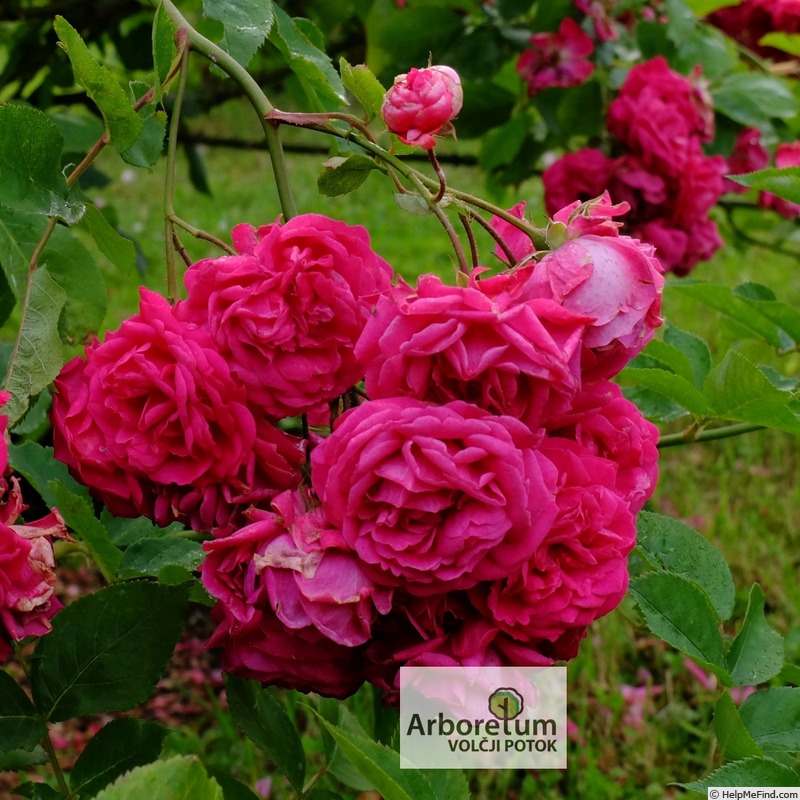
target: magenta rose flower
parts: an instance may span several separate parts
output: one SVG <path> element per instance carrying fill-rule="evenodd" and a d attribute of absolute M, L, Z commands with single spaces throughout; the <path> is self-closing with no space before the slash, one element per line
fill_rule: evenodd
<path fill-rule="evenodd" d="M 547 167 L 542 174 L 545 197 L 546 210 L 551 216 L 576 200 L 587 201 L 599 196 L 608 188 L 615 169 L 615 162 L 598 149 L 592 148 L 583 148 L 573 153 L 567 153 Z M 613 194 L 614 200 L 619 200 L 618 194 Z"/>
<path fill-rule="evenodd" d="M 615 489 L 616 469 L 614 463 L 605 458 L 594 456 L 574 441 L 550 437 L 542 446 L 542 451 L 559 469 L 559 486 L 557 494 L 558 516 L 533 556 L 518 570 L 510 570 L 507 576 L 489 586 L 477 586 L 470 594 L 477 607 L 484 607 L 499 627 L 518 640 L 549 640 L 554 642 L 581 630 L 617 606 L 628 588 L 627 556 L 635 544 L 636 533 L 634 516 L 625 501 Z"/>
<path fill-rule="evenodd" d="M 591 75 L 594 69 L 593 63 L 587 60 L 594 50 L 594 45 L 591 39 L 573 19 L 566 17 L 560 24 L 558 32 L 536 33 L 529 38 L 527 48 L 520 56 L 516 65 L 516 70 L 528 85 L 528 96 L 532 97 L 541 90 L 553 87 L 573 87 L 584 83 Z"/>
<path fill-rule="evenodd" d="M 237 225 L 233 238 L 244 254 L 200 261 L 191 266 L 184 276 L 189 298 L 175 310 L 180 319 L 206 329 L 229 365 L 232 375 L 247 388 L 248 403 L 274 419 L 309 411 L 343 393 L 363 378 L 364 364 L 354 356 L 354 346 L 379 296 L 389 289 L 392 273 L 390 266 L 372 251 L 366 229 L 314 214 L 305 214 L 280 225 L 276 224 L 258 229 Z"/>
<path fill-rule="evenodd" d="M 397 76 L 392 86 L 386 94 L 382 106 L 381 115 L 388 129 L 397 136 L 404 144 L 421 147 L 428 151 L 436 146 L 435 137 L 449 134 L 452 127 L 451 123 L 461 110 L 463 102 L 463 94 L 459 75 L 450 67 L 438 65 L 420 69 L 412 68 L 408 73 Z"/>
<path fill-rule="evenodd" d="M 737 137 L 731 154 L 727 160 L 727 174 L 738 175 L 766 168 L 769 163 L 769 155 L 761 140 L 762 132 L 756 128 L 749 127 L 741 130 Z M 747 187 L 726 178 L 724 182 L 724 190 L 739 193 L 747 192 Z"/>
<path fill-rule="evenodd" d="M 142 288 L 140 312 L 124 322 L 118 330 L 87 348 L 85 361 L 79 358 L 68 363 L 55 383 L 53 417 L 55 454 L 116 514 L 123 516 L 152 515 L 162 525 L 177 519 L 211 526 L 227 524 L 236 509 L 215 502 L 213 518 L 203 520 L 179 510 L 181 496 L 195 493 L 220 492 L 232 502 L 248 503 L 298 484 L 304 456 L 302 441 L 257 422 L 246 404 L 246 391 L 234 380 L 223 356 L 218 352 L 205 329 L 184 324 L 176 318 L 166 300 Z M 166 492 L 172 498 L 156 512 L 156 497 Z"/>
<path fill-rule="evenodd" d="M 312 484 L 332 524 L 341 530 L 346 544 L 358 554 L 377 584 L 402 585 L 415 594 L 432 594 L 447 589 L 465 588 L 504 574 L 530 557 L 549 528 L 555 509 L 552 496 L 555 474 L 551 464 L 537 452 L 540 435 L 512 417 L 496 416 L 462 401 L 433 406 L 411 398 L 389 398 L 370 401 L 349 411 L 340 417 L 331 435 L 312 452 Z"/>
<path fill-rule="evenodd" d="M 796 203 L 780 198 L 773 194 L 762 191 L 759 196 L 759 204 L 762 208 L 771 209 L 783 216 L 791 219 L 800 214 L 800 206 Z M 782 143 L 777 146 L 775 156 L 775 166 L 780 168 L 800 166 L 800 142 L 794 143 Z"/>
<path fill-rule="evenodd" d="M 533 428 L 564 412 L 580 384 L 578 360 L 581 338 L 587 319 L 544 299 L 517 301 L 504 292 L 493 296 L 499 282 L 471 280 L 468 287 L 449 286 L 433 275 L 422 275 L 415 290 L 403 284 L 379 302 L 358 343 L 355 354 L 367 364 L 366 389 L 371 399 L 407 396 L 439 403 L 462 399 L 494 413 L 514 416 Z"/>
<path fill-rule="evenodd" d="M 575 440 L 587 453 L 612 461 L 617 467 L 614 488 L 627 504 L 633 514 L 637 514 L 654 492 L 658 476 L 658 428 L 644 418 L 635 404 L 624 398 L 618 385 L 606 381 L 588 386 L 575 398 L 571 412 L 551 433 L 557 437 Z"/>
<path fill-rule="evenodd" d="M 654 256 L 654 248 L 630 237 L 589 234 L 565 242 L 562 246 L 544 256 L 531 272 L 529 278 L 520 292 L 521 296 L 552 299 L 567 310 L 595 320 L 587 326 L 583 341 L 582 373 L 584 382 L 590 382 L 611 377 L 620 371 L 624 365 L 642 350 L 660 324 L 661 293 L 664 281 L 660 264 Z"/>

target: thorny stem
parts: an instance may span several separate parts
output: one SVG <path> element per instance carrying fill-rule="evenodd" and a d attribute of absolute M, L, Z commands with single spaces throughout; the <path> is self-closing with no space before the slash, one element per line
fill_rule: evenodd
<path fill-rule="evenodd" d="M 686 430 L 675 434 L 660 435 L 657 447 L 663 448 L 691 443 L 718 440 L 764 429 L 765 426 L 749 423 L 740 423 L 710 429 L 698 430 L 693 426 Z"/>
<path fill-rule="evenodd" d="M 169 216 L 171 222 L 189 233 L 196 238 L 209 242 L 230 255 L 236 255 L 236 250 L 223 241 L 207 231 L 197 228 L 181 218 L 176 213 L 172 212 Z"/>
<path fill-rule="evenodd" d="M 516 257 L 504 239 L 494 228 L 491 224 L 478 214 L 470 211 L 470 218 L 480 224 L 502 249 L 509 265 L 513 265 L 516 261 Z"/>
<path fill-rule="evenodd" d="M 440 165 L 434 149 L 430 149 L 428 152 L 430 162 L 439 180 L 439 189 L 433 200 L 434 203 L 438 203 L 443 197 L 447 187 L 445 174 Z"/>
<path fill-rule="evenodd" d="M 179 298 L 179 287 L 177 277 L 174 240 L 175 236 L 173 217 L 175 213 L 174 204 L 174 196 L 176 172 L 176 158 L 180 117 L 187 84 L 189 55 L 190 51 L 187 46 L 182 53 L 179 83 L 171 117 L 167 151 L 164 206 L 164 220 L 167 278 L 167 296 L 170 303 L 175 304 Z"/>
<path fill-rule="evenodd" d="M 473 269 L 479 267 L 479 256 L 476 242 L 470 223 L 471 215 L 460 213 L 459 218 L 463 227 L 469 242 L 470 249 L 470 253 Z"/>
<path fill-rule="evenodd" d="M 241 87 L 253 108 L 259 116 L 266 140 L 283 215 L 287 220 L 297 215 L 297 209 L 291 191 L 278 126 L 265 118 L 273 110 L 273 106 L 256 81 L 236 60 L 218 46 L 203 36 L 191 25 L 170 0 L 163 0 L 163 6 L 175 25 L 186 30 L 191 47 L 206 57 L 226 73 Z"/>

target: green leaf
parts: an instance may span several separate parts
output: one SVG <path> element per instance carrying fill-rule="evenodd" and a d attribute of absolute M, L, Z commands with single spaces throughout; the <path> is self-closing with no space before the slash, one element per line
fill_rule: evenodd
<path fill-rule="evenodd" d="M 203 0 L 203 12 L 206 17 L 221 22 L 224 27 L 224 33 L 219 45 L 242 65 L 246 67 L 252 58 L 264 43 L 272 28 L 274 20 L 274 8 L 271 0 Z"/>
<path fill-rule="evenodd" d="M 387 91 L 366 64 L 352 66 L 342 57 L 339 63 L 342 82 L 345 88 L 362 106 L 366 112 L 369 119 L 380 117 L 384 96 Z"/>
<path fill-rule="evenodd" d="M 397 205 L 405 211 L 415 216 L 425 216 L 431 214 L 432 212 L 425 199 L 419 195 L 414 193 L 395 193 L 394 198 Z"/>
<path fill-rule="evenodd" d="M 154 17 L 152 32 L 152 45 L 155 76 L 155 100 L 160 101 L 162 92 L 162 85 L 168 76 L 176 49 L 174 42 L 174 33 L 171 21 L 162 3 L 159 4 Z"/>
<path fill-rule="evenodd" d="M 306 770 L 305 757 L 301 742 L 294 725 L 281 704 L 270 691 L 261 687 L 257 682 L 227 675 L 225 682 L 230 709 L 236 723 L 243 731 L 275 765 L 279 772 L 287 777 L 292 785 L 298 792 L 302 790 Z"/>
<path fill-rule="evenodd" d="M 149 168 L 155 165 L 162 156 L 166 131 L 167 121 L 166 112 L 156 109 L 156 105 L 152 103 L 144 106 L 139 110 L 138 114 L 142 122 L 141 133 L 135 142 L 128 148 L 120 152 L 121 158 L 133 166 L 144 168 Z"/>
<path fill-rule="evenodd" d="M 688 359 L 691 369 L 693 383 L 698 389 L 702 389 L 704 381 L 711 368 L 711 356 L 707 343 L 700 337 L 692 333 L 683 330 L 668 322 L 664 332 L 664 341 L 681 351 Z"/>
<path fill-rule="evenodd" d="M 651 572 L 631 580 L 630 590 L 641 610 L 648 628 L 657 636 L 697 661 L 702 666 L 718 675 L 727 684 L 731 681 L 727 672 L 722 640 L 718 626 L 717 615 L 705 591 L 695 582 L 679 575 Z"/>
<path fill-rule="evenodd" d="M 65 292 L 65 306 L 61 324 L 67 341 L 78 342 L 86 341 L 101 328 L 107 309 L 107 298 L 104 280 L 92 254 L 71 230 L 64 228 L 56 228 L 50 237 L 42 259 L 52 277 Z"/>
<path fill-rule="evenodd" d="M 95 800 L 173 800 L 224 800 L 222 789 L 214 779 L 209 777 L 204 767 L 195 756 L 177 756 L 166 760 L 137 767 L 122 776 L 113 784 L 97 794 Z"/>
<path fill-rule="evenodd" d="M 48 753 L 40 746 L 36 746 L 32 750 L 14 749 L 5 751 L 0 748 L 0 771 L 14 771 L 27 769 L 29 767 L 45 763 L 49 760 Z"/>
<path fill-rule="evenodd" d="M 223 793 L 224 800 L 262 800 L 261 795 L 257 795 L 251 789 L 233 778 L 228 774 L 219 769 L 207 767 L 207 771 L 210 777 L 217 781 L 221 788 Z"/>
<path fill-rule="evenodd" d="M 44 217 L 13 211 L 0 205 L 0 263 L 11 291 L 18 302 L 24 301 L 29 272 L 30 259 L 47 224 Z"/>
<path fill-rule="evenodd" d="M 666 369 L 684 378 L 690 383 L 694 382 L 694 372 L 686 355 L 679 349 L 670 343 L 656 339 L 652 339 L 642 352 L 640 356 L 658 361 L 658 368 Z"/>
<path fill-rule="evenodd" d="M 732 180 L 742 185 L 762 191 L 768 192 L 795 203 L 800 203 L 800 167 L 792 166 L 783 168 L 769 168 L 744 174 L 727 176 Z"/>
<path fill-rule="evenodd" d="M 89 205 L 86 210 L 82 223 L 87 229 L 101 253 L 120 270 L 128 272 L 135 267 L 136 253 L 134 244 L 127 238 L 123 236 L 108 222 L 103 214 L 93 205 Z"/>
<path fill-rule="evenodd" d="M 777 31 L 773 31 L 762 36 L 758 43 L 764 47 L 770 47 L 778 49 L 795 56 L 800 56 L 800 34 L 794 33 L 786 33 Z"/>
<path fill-rule="evenodd" d="M 699 792 L 705 793 L 709 787 L 784 787 L 797 785 L 799 775 L 788 767 L 768 757 L 749 757 L 725 764 L 701 780 L 686 783 L 678 784 L 684 788 Z"/>
<path fill-rule="evenodd" d="M 320 194 L 329 197 L 335 197 L 347 194 L 353 191 L 363 184 L 370 172 L 379 168 L 373 159 L 356 153 L 346 158 L 336 157 L 327 160 L 323 165 L 323 170 L 318 179 L 317 184 Z"/>
<path fill-rule="evenodd" d="M 784 659 L 783 638 L 767 623 L 764 612 L 764 596 L 759 584 L 753 584 L 743 625 L 730 647 L 726 657 L 727 665 L 736 686 L 755 685 L 770 679 L 779 673 L 783 665 Z"/>
<path fill-rule="evenodd" d="M 790 119 L 798 113 L 798 102 L 788 85 L 782 79 L 760 72 L 749 71 L 733 73 L 724 78 L 712 93 L 715 108 L 740 124 L 764 127 L 769 125 L 772 119 Z"/>
<path fill-rule="evenodd" d="M 529 121 L 526 115 L 519 115 L 512 118 L 502 125 L 489 131 L 483 139 L 479 160 L 481 168 L 488 172 L 510 163 L 519 153 L 528 134 Z"/>
<path fill-rule="evenodd" d="M 712 413 L 712 409 L 705 397 L 685 378 L 665 369 L 628 367 L 621 374 L 621 379 L 626 382 L 652 390 L 674 401 L 692 413 L 702 417 Z"/>
<path fill-rule="evenodd" d="M 769 752 L 792 752 L 800 750 L 800 687 L 777 687 L 754 693 L 748 697 L 740 707 L 740 714 L 744 724 L 756 743 Z"/>
<path fill-rule="evenodd" d="M 277 5 L 273 9 L 276 24 L 272 27 L 269 36 L 270 40 L 278 49 L 289 67 L 296 75 L 310 100 L 321 107 L 326 102 L 334 102 L 337 106 L 346 101 L 345 89 L 339 76 L 328 57 L 322 50 L 318 49 L 298 27 L 290 16 Z"/>
<path fill-rule="evenodd" d="M 129 546 L 123 555 L 118 568 L 119 574 L 123 579 L 142 576 L 150 576 L 157 577 L 162 569 L 166 567 L 179 566 L 190 573 L 196 570 L 205 558 L 201 543 L 176 537 L 165 536 L 157 538 L 144 538 Z"/>
<path fill-rule="evenodd" d="M 159 755 L 167 730 L 160 723 L 132 718 L 121 718 L 109 723 L 91 738 L 75 763 L 70 775 L 70 787 L 72 792 L 91 797 L 121 775 L 135 767 L 154 761 Z"/>
<path fill-rule="evenodd" d="M 331 775 L 348 787 L 362 792 L 375 790 L 373 784 L 363 776 L 343 754 L 333 738 L 326 729 L 322 728 L 322 740 L 325 751 L 327 768 Z M 344 704 L 333 698 L 320 697 L 318 701 L 318 713 L 329 722 L 349 732 L 364 737 L 368 736 L 360 723 Z"/>
<path fill-rule="evenodd" d="M 319 721 L 335 740 L 341 751 L 386 800 L 439 800 L 427 778 L 419 769 L 401 769 L 399 753 L 372 740 L 347 731 L 329 722 L 320 716 Z"/>
<path fill-rule="evenodd" d="M 140 135 L 142 128 L 142 121 L 135 112 L 124 90 L 107 69 L 94 59 L 77 31 L 62 16 L 56 16 L 54 25 L 58 36 L 71 61 L 76 80 L 86 91 L 102 114 L 111 142 L 120 153 L 131 147 Z"/>
<path fill-rule="evenodd" d="M 63 800 L 64 795 L 51 787 L 47 784 L 39 782 L 26 782 L 15 789 L 15 793 L 22 797 L 28 798 L 31 800 Z"/>
<path fill-rule="evenodd" d="M 52 632 L 38 640 L 33 660 L 31 682 L 35 702 L 46 718 L 55 721 L 76 717 L 130 709 L 147 699 L 165 669 L 182 630 L 189 586 L 166 586 L 147 581 L 136 581 L 109 586 L 75 600 L 53 617 Z"/>
<path fill-rule="evenodd" d="M 800 313 L 794 306 L 777 300 L 773 292 L 767 287 L 758 284 L 746 283 L 734 288 L 733 293 L 746 299 L 757 312 L 772 322 L 787 334 L 796 342 L 800 342 Z"/>
<path fill-rule="evenodd" d="M 69 189 L 61 169 L 61 157 L 63 146 L 63 138 L 57 126 L 42 112 L 29 106 L 8 104 L 0 106 L 0 184 L 3 188 L 2 204 L 19 211 L 60 218 L 69 224 L 79 221 L 83 212 L 83 204 L 69 199 Z M 16 293 L 18 288 L 13 280 L 8 279 Z"/>
<path fill-rule="evenodd" d="M 54 459 L 52 447 L 45 447 L 35 442 L 27 441 L 19 444 L 11 444 L 8 449 L 10 466 L 28 481 L 51 509 L 57 505 L 56 497 L 50 488 L 51 481 L 56 481 L 67 489 L 72 494 L 82 498 L 89 504 L 90 498 L 87 489 L 72 478 L 65 464 Z"/>
<path fill-rule="evenodd" d="M 682 522 L 670 517 L 649 512 L 640 512 L 637 518 L 637 547 L 651 565 L 694 581 L 702 587 L 708 596 L 720 620 L 728 619 L 733 611 L 735 599 L 735 588 L 728 565 L 719 550 L 701 534 Z"/>
<path fill-rule="evenodd" d="M 3 408 L 11 427 L 24 414 L 28 407 L 30 398 L 39 394 L 58 374 L 63 364 L 63 346 L 58 334 L 58 320 L 66 298 L 64 290 L 52 279 L 46 267 L 40 267 L 32 274 L 29 304 L 25 311 L 20 333 L 20 346 L 9 366 L 4 385 L 13 396 Z"/>
<path fill-rule="evenodd" d="M 176 533 L 185 530 L 181 523 L 173 523 L 166 528 L 161 528 L 154 524 L 147 517 L 127 518 L 114 517 L 105 507 L 101 513 L 100 518 L 109 533 L 110 538 L 117 546 L 127 547 L 142 539 L 162 537 L 170 533 Z"/>
<path fill-rule="evenodd" d="M 685 0 L 686 4 L 697 17 L 703 17 L 720 8 L 727 7 L 736 6 L 740 4 L 742 0 Z"/>
<path fill-rule="evenodd" d="M 793 433 L 800 434 L 800 418 L 788 407 L 793 395 L 779 389 L 754 365 L 738 352 L 730 350 L 724 359 L 709 375 L 705 383 L 705 395 L 717 416 L 728 419 L 752 423 Z"/>
<path fill-rule="evenodd" d="M 4 271 L 0 270 L 0 327 L 7 321 L 16 305 L 16 299 L 5 274 Z M 2 233 L 0 233 L 0 238 L 2 238 Z"/>
<path fill-rule="evenodd" d="M 103 524 L 95 517 L 91 504 L 82 496 L 73 494 L 68 487 L 55 480 L 48 483 L 48 488 L 66 524 L 88 548 L 92 557 L 106 580 L 112 581 L 118 570 L 122 553 L 112 542 Z"/>
<path fill-rule="evenodd" d="M 624 388 L 624 396 L 636 405 L 644 416 L 651 421 L 664 424 L 687 417 L 688 413 L 684 408 L 673 401 L 656 392 L 641 386 L 628 387 Z"/>
<path fill-rule="evenodd" d="M 7 672 L 0 670 L 0 751 L 31 750 L 46 736 L 47 730 L 30 700 L 23 690 Z"/>
<path fill-rule="evenodd" d="M 714 727 L 715 735 L 719 743 L 721 753 L 724 760 L 729 761 L 752 756 L 763 756 L 764 754 L 746 728 L 730 694 L 726 691 L 719 698 L 715 706 L 714 715 Z"/>
<path fill-rule="evenodd" d="M 456 769 L 426 769 L 421 771 L 431 786 L 437 800 L 470 800 L 469 784 L 463 771 Z"/>
<path fill-rule="evenodd" d="M 13 428 L 14 434 L 21 439 L 29 438 L 35 441 L 47 434 L 50 428 L 49 416 L 52 405 L 52 396 L 49 390 L 45 389 L 40 393 L 23 418 Z"/>

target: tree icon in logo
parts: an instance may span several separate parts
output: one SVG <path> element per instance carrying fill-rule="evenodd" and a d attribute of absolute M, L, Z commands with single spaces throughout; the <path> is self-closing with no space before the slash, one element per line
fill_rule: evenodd
<path fill-rule="evenodd" d="M 515 689 L 502 687 L 497 689 L 490 695 L 488 700 L 489 710 L 496 718 L 503 720 L 510 720 L 514 719 L 520 715 L 524 709 L 524 700 L 522 694 Z"/>

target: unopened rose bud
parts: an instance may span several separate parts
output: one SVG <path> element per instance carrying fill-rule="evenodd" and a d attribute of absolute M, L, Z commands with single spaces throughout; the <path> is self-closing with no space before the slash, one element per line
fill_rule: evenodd
<path fill-rule="evenodd" d="M 449 134 L 451 127 L 450 123 L 460 112 L 463 102 L 463 94 L 459 76 L 452 68 L 445 66 L 432 66 L 424 69 L 411 69 L 408 73 L 397 76 L 391 89 L 386 93 L 382 108 L 382 117 L 389 130 L 398 136 L 402 143 L 421 147 L 426 150 L 432 149 L 436 143 L 434 137 Z"/>

